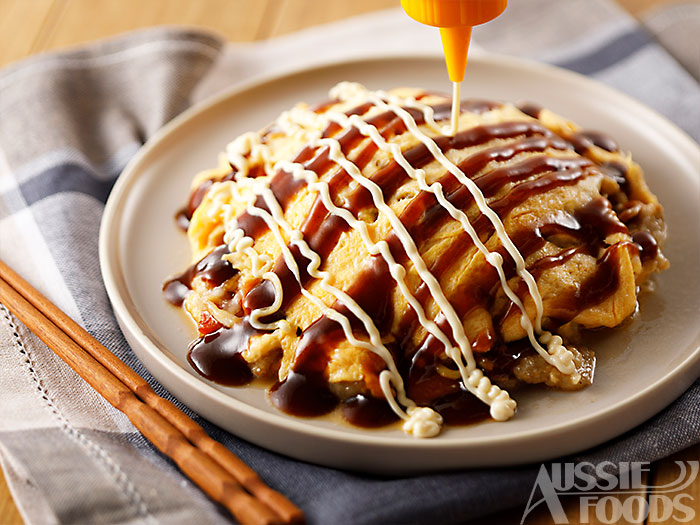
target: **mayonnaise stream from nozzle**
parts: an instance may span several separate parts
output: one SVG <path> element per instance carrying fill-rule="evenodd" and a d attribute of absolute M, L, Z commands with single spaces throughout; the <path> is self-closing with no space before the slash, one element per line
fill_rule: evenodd
<path fill-rule="evenodd" d="M 439 27 L 449 77 L 453 84 L 453 94 L 451 128 L 452 136 L 457 133 L 460 110 L 460 84 L 464 79 L 467 62 L 468 51 L 471 39 L 472 27 L 491 21 L 500 15 L 507 8 L 507 0 L 401 0 L 401 4 L 406 13 L 412 18 L 424 24 Z"/>

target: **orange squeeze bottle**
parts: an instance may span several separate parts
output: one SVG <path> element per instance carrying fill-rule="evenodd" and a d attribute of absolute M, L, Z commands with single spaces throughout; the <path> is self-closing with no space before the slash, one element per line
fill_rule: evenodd
<path fill-rule="evenodd" d="M 507 0 L 401 0 L 401 4 L 405 12 L 412 18 L 424 24 L 439 27 L 449 76 L 453 84 L 452 127 L 452 134 L 456 133 L 459 114 L 459 87 L 464 78 L 467 62 L 468 51 L 471 38 L 472 27 L 491 21 L 500 15 L 507 8 Z"/>

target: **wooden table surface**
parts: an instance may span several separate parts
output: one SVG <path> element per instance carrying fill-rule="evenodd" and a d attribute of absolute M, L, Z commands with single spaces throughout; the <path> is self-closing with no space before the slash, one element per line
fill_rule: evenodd
<path fill-rule="evenodd" d="M 398 5 L 399 0 L 112 0 L 0 0 L 0 66 L 35 53 L 63 48 L 137 28 L 161 24 L 183 24 L 205 27 L 219 32 L 232 41 L 249 41 L 269 38 L 319 24 L 366 12 Z M 660 485 L 673 481 L 679 473 L 673 460 L 700 460 L 700 444 L 651 465 L 651 472 L 646 476 L 648 485 Z M 18 513 L 1 472 L 0 473 L 0 525 L 22 525 L 22 520 Z M 622 5 L 636 16 L 643 15 L 645 11 L 660 5 L 673 3 L 679 0 L 618 0 Z M 686 491 L 694 500 L 685 502 L 697 513 L 696 523 L 700 523 L 700 476 Z M 524 509 L 517 509 L 490 518 L 482 523 L 519 523 Z M 579 498 L 570 497 L 564 500 L 564 507 L 570 523 L 579 523 Z M 526 519 L 526 524 L 544 524 L 552 522 L 547 509 L 542 505 Z M 648 499 L 651 494 L 642 491 L 623 496 L 621 500 L 640 495 Z M 599 523 L 593 515 L 588 523 Z"/>

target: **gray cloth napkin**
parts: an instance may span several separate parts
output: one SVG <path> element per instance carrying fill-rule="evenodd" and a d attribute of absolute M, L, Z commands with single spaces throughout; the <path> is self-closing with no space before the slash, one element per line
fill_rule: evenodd
<path fill-rule="evenodd" d="M 264 43 L 224 46 L 220 39 L 190 30 L 159 28 L 134 33 L 66 53 L 33 57 L 0 72 L 0 256 L 152 384 L 158 393 L 172 399 L 135 358 L 118 329 L 101 281 L 97 250 L 98 227 L 105 200 L 118 174 L 141 144 L 171 118 L 196 101 L 223 88 L 266 73 L 353 56 L 370 56 L 378 50 L 440 51 L 436 33 L 409 20 L 397 9 L 308 30 Z M 71 523 L 227 523 L 231 518 L 180 474 L 172 462 L 157 452 L 118 411 L 111 408 L 5 309 L 0 307 L 0 462 L 23 518 L 30 524 Z M 667 116 L 700 141 L 700 86 L 695 78 L 642 27 L 608 0 L 530 0 L 512 3 L 504 17 L 476 31 L 476 43 L 485 49 L 541 59 L 584 73 L 628 93 Z M 526 503 L 539 466 L 475 470 L 402 478 L 379 478 L 338 471 L 291 460 L 247 443 L 188 412 L 196 421 L 258 471 L 266 482 L 303 507 L 310 523 L 454 523 Z M 575 460 L 653 461 L 700 441 L 700 380 L 662 413 L 617 439 L 578 456 Z M 698 65 L 691 54 L 680 54 L 700 29 L 699 10 L 690 7 L 684 11 L 658 13 L 649 20 L 650 28 L 689 70 Z M 686 29 L 666 32 L 676 24 Z"/>

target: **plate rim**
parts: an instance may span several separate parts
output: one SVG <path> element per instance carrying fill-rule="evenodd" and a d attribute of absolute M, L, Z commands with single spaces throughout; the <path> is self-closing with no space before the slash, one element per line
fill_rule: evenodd
<path fill-rule="evenodd" d="M 488 445 L 505 445 L 522 440 L 541 437 L 546 434 L 570 431 L 571 426 L 587 428 L 607 419 L 615 413 L 654 395 L 659 387 L 674 394 L 659 407 L 635 419 L 635 424 L 626 424 L 624 429 L 602 434 L 602 439 L 591 441 L 588 446 L 594 446 L 638 425 L 675 400 L 691 383 L 679 388 L 668 384 L 688 374 L 695 375 L 700 371 L 700 336 L 691 342 L 697 346 L 689 355 L 664 375 L 635 394 L 596 412 L 592 415 L 575 421 L 565 421 L 543 429 L 539 428 L 495 437 L 465 436 L 458 437 L 442 436 L 435 439 L 423 440 L 393 436 L 383 436 L 371 431 L 362 434 L 346 432 L 339 424 L 337 428 L 324 428 L 306 424 L 303 418 L 266 412 L 228 395 L 189 373 L 177 362 L 163 351 L 141 328 L 132 302 L 130 309 L 121 294 L 129 297 L 120 262 L 119 249 L 115 239 L 123 216 L 125 196 L 138 179 L 139 168 L 160 144 L 191 120 L 242 93 L 268 83 L 294 76 L 338 66 L 391 60 L 442 59 L 439 55 L 432 53 L 402 53 L 398 52 L 369 57 L 359 57 L 343 60 L 330 60 L 302 67 L 255 77 L 223 91 L 192 106 L 166 124 L 147 141 L 125 167 L 111 191 L 102 216 L 99 235 L 99 254 L 100 268 L 107 293 L 122 330 L 138 340 L 149 352 L 149 357 L 155 360 L 177 379 L 215 403 L 223 403 L 267 425 L 281 426 L 296 433 L 346 443 L 350 441 L 358 445 L 426 450 L 442 448 L 480 446 L 488 439 Z M 700 145 L 668 119 L 630 96 L 586 76 L 532 60 L 480 51 L 469 57 L 470 61 L 530 71 L 582 84 L 588 89 L 604 93 L 631 107 L 637 117 L 654 120 L 657 132 L 670 138 L 682 152 L 685 160 L 700 164 Z M 142 363 L 140 352 L 129 345 Z"/>

